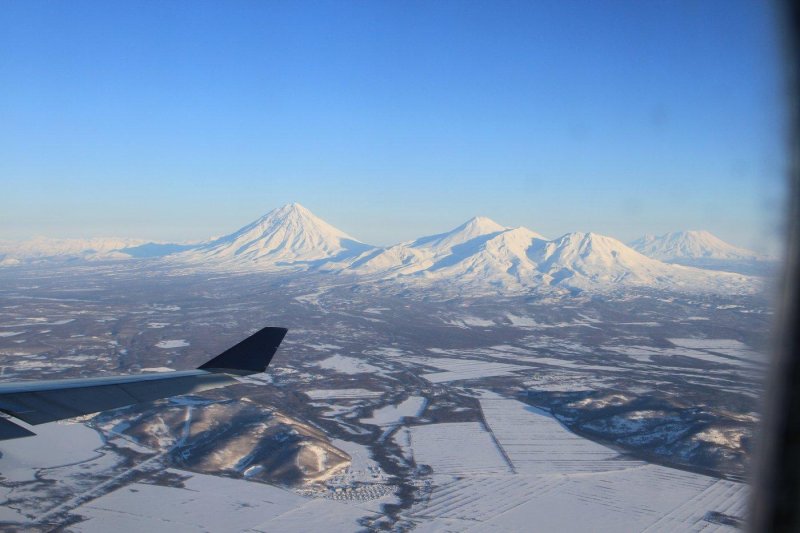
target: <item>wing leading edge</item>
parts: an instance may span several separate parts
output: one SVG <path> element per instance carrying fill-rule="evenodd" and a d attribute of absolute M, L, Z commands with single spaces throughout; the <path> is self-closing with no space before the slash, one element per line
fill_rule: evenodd
<path fill-rule="evenodd" d="M 264 372 L 270 363 L 287 331 L 285 328 L 266 327 L 194 370 L 122 376 L 4 383 L 0 385 L 0 411 L 29 424 L 35 425 L 173 396 L 193 393 L 229 385 L 236 382 L 235 377 Z M 0 418 L 0 440 L 16 438 L 33 435 L 31 431 L 14 423 L 7 418 Z"/>

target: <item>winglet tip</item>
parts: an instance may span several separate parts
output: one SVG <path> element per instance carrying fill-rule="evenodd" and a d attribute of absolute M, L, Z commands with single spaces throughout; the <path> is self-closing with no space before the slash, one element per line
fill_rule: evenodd
<path fill-rule="evenodd" d="M 204 370 L 214 370 L 231 371 L 243 373 L 257 373 L 265 371 L 287 333 L 289 329 L 282 327 L 265 327 L 197 368 Z"/>

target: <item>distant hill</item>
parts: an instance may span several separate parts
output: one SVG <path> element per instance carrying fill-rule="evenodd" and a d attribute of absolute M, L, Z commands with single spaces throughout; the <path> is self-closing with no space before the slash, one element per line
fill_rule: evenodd
<path fill-rule="evenodd" d="M 660 236 L 646 235 L 630 243 L 632 248 L 649 257 L 670 263 L 707 269 L 735 272 L 751 275 L 763 275 L 771 273 L 776 267 L 776 260 L 749 250 L 732 245 L 720 239 L 708 231 L 700 230 L 693 230 L 668 233 Z"/>

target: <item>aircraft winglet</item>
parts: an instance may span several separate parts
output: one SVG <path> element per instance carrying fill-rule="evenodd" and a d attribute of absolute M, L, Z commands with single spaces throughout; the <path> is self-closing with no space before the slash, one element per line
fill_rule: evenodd
<path fill-rule="evenodd" d="M 228 372 L 249 374 L 264 372 L 271 361 L 288 330 L 280 327 L 266 327 L 257 332 L 199 367 L 200 370 Z"/>

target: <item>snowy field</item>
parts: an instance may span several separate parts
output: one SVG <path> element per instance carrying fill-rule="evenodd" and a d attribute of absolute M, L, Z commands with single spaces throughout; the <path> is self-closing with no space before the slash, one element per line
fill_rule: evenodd
<path fill-rule="evenodd" d="M 410 454 L 418 465 L 422 464 L 431 466 L 435 473 L 444 473 L 454 475 L 484 473 L 505 473 L 510 471 L 510 467 L 493 440 L 491 434 L 484 430 L 480 424 L 475 422 L 449 423 L 414 426 L 407 429 L 408 434 L 405 441 L 410 450 Z"/>
<path fill-rule="evenodd" d="M 47 468 L 86 461 L 100 455 L 96 450 L 104 444 L 98 433 L 82 424 L 59 422 L 53 422 L 35 426 L 36 437 L 3 441 L 0 462 L 0 472 L 5 480 L 17 482 L 35 479 L 36 468 Z"/>
<path fill-rule="evenodd" d="M 736 530 L 730 524 L 741 522 L 745 508 L 747 487 L 742 484 L 622 458 L 613 450 L 570 433 L 549 415 L 519 402 L 484 392 L 480 402 L 489 431 L 476 423 L 427 425 L 408 428 L 398 438 L 400 444 L 408 447 L 417 464 L 427 464 L 433 469 L 434 487 L 429 497 L 412 508 L 408 518 L 418 525 L 416 531 L 716 531 Z"/>
<path fill-rule="evenodd" d="M 77 508 L 74 512 L 90 519 L 71 527 L 73 531 L 88 533 L 106 533 L 110 531 L 150 531 L 195 532 L 221 531 L 292 532 L 318 531 L 351 532 L 358 529 L 357 519 L 373 513 L 353 503 L 342 503 L 330 500 L 306 498 L 276 487 L 264 484 L 172 470 L 174 474 L 190 476 L 183 483 L 184 487 L 170 487 L 141 483 L 137 483 L 118 489 Z"/>
<path fill-rule="evenodd" d="M 398 424 L 404 417 L 415 417 L 420 416 L 426 405 L 426 400 L 421 397 L 410 397 L 399 404 L 387 406 L 376 410 L 370 418 L 361 419 L 362 423 L 381 426 L 385 426 Z"/>
<path fill-rule="evenodd" d="M 308 396 L 315 400 L 330 399 L 349 399 L 372 398 L 380 397 L 382 392 L 363 389 L 329 389 L 327 390 L 316 390 L 304 391 Z"/>
<path fill-rule="evenodd" d="M 609 448 L 575 435 L 567 430 L 556 420 L 544 412 L 516 401 L 490 395 L 479 400 L 487 424 L 517 472 L 526 473 L 568 473 L 616 470 L 643 465 L 638 461 L 619 460 L 618 454 Z"/>
<path fill-rule="evenodd" d="M 615 367 L 604 365 L 594 365 L 548 357 L 527 356 L 515 354 L 504 354 L 492 353 L 490 356 L 503 359 L 509 359 L 542 365 L 589 371 L 595 370 L 600 371 L 617 372 L 624 371 L 624 368 Z"/>
<path fill-rule="evenodd" d="M 671 348 L 664 348 L 645 346 L 621 346 L 606 348 L 611 351 L 627 355 L 633 359 L 642 362 L 651 363 L 654 356 L 669 357 L 686 357 L 700 361 L 747 369 L 752 369 L 756 363 L 764 363 L 764 358 L 741 343 L 732 340 L 688 339 L 668 339 L 677 347 Z"/>
<path fill-rule="evenodd" d="M 531 370 L 530 367 L 503 363 L 489 362 L 480 360 L 447 358 L 446 357 L 426 358 L 415 357 L 406 359 L 405 362 L 442 369 L 445 372 L 424 373 L 422 377 L 432 383 L 443 383 L 454 381 L 497 376 L 506 376 L 521 370 Z"/>
<path fill-rule="evenodd" d="M 324 369 L 334 370 L 339 373 L 351 375 L 376 372 L 381 372 L 381 369 L 373 365 L 366 363 L 355 358 L 338 355 L 334 355 L 315 364 Z"/>
<path fill-rule="evenodd" d="M 764 362 L 764 356 L 754 351 L 742 342 L 730 339 L 702 339 L 670 338 L 668 340 L 677 346 L 682 347 L 708 351 L 723 354 L 735 358 L 743 358 L 747 360 L 759 362 Z"/>
<path fill-rule="evenodd" d="M 156 347 L 163 349 L 169 349 L 180 348 L 189 346 L 189 344 L 186 340 L 180 339 L 174 340 L 167 340 L 161 341 L 156 344 Z"/>

